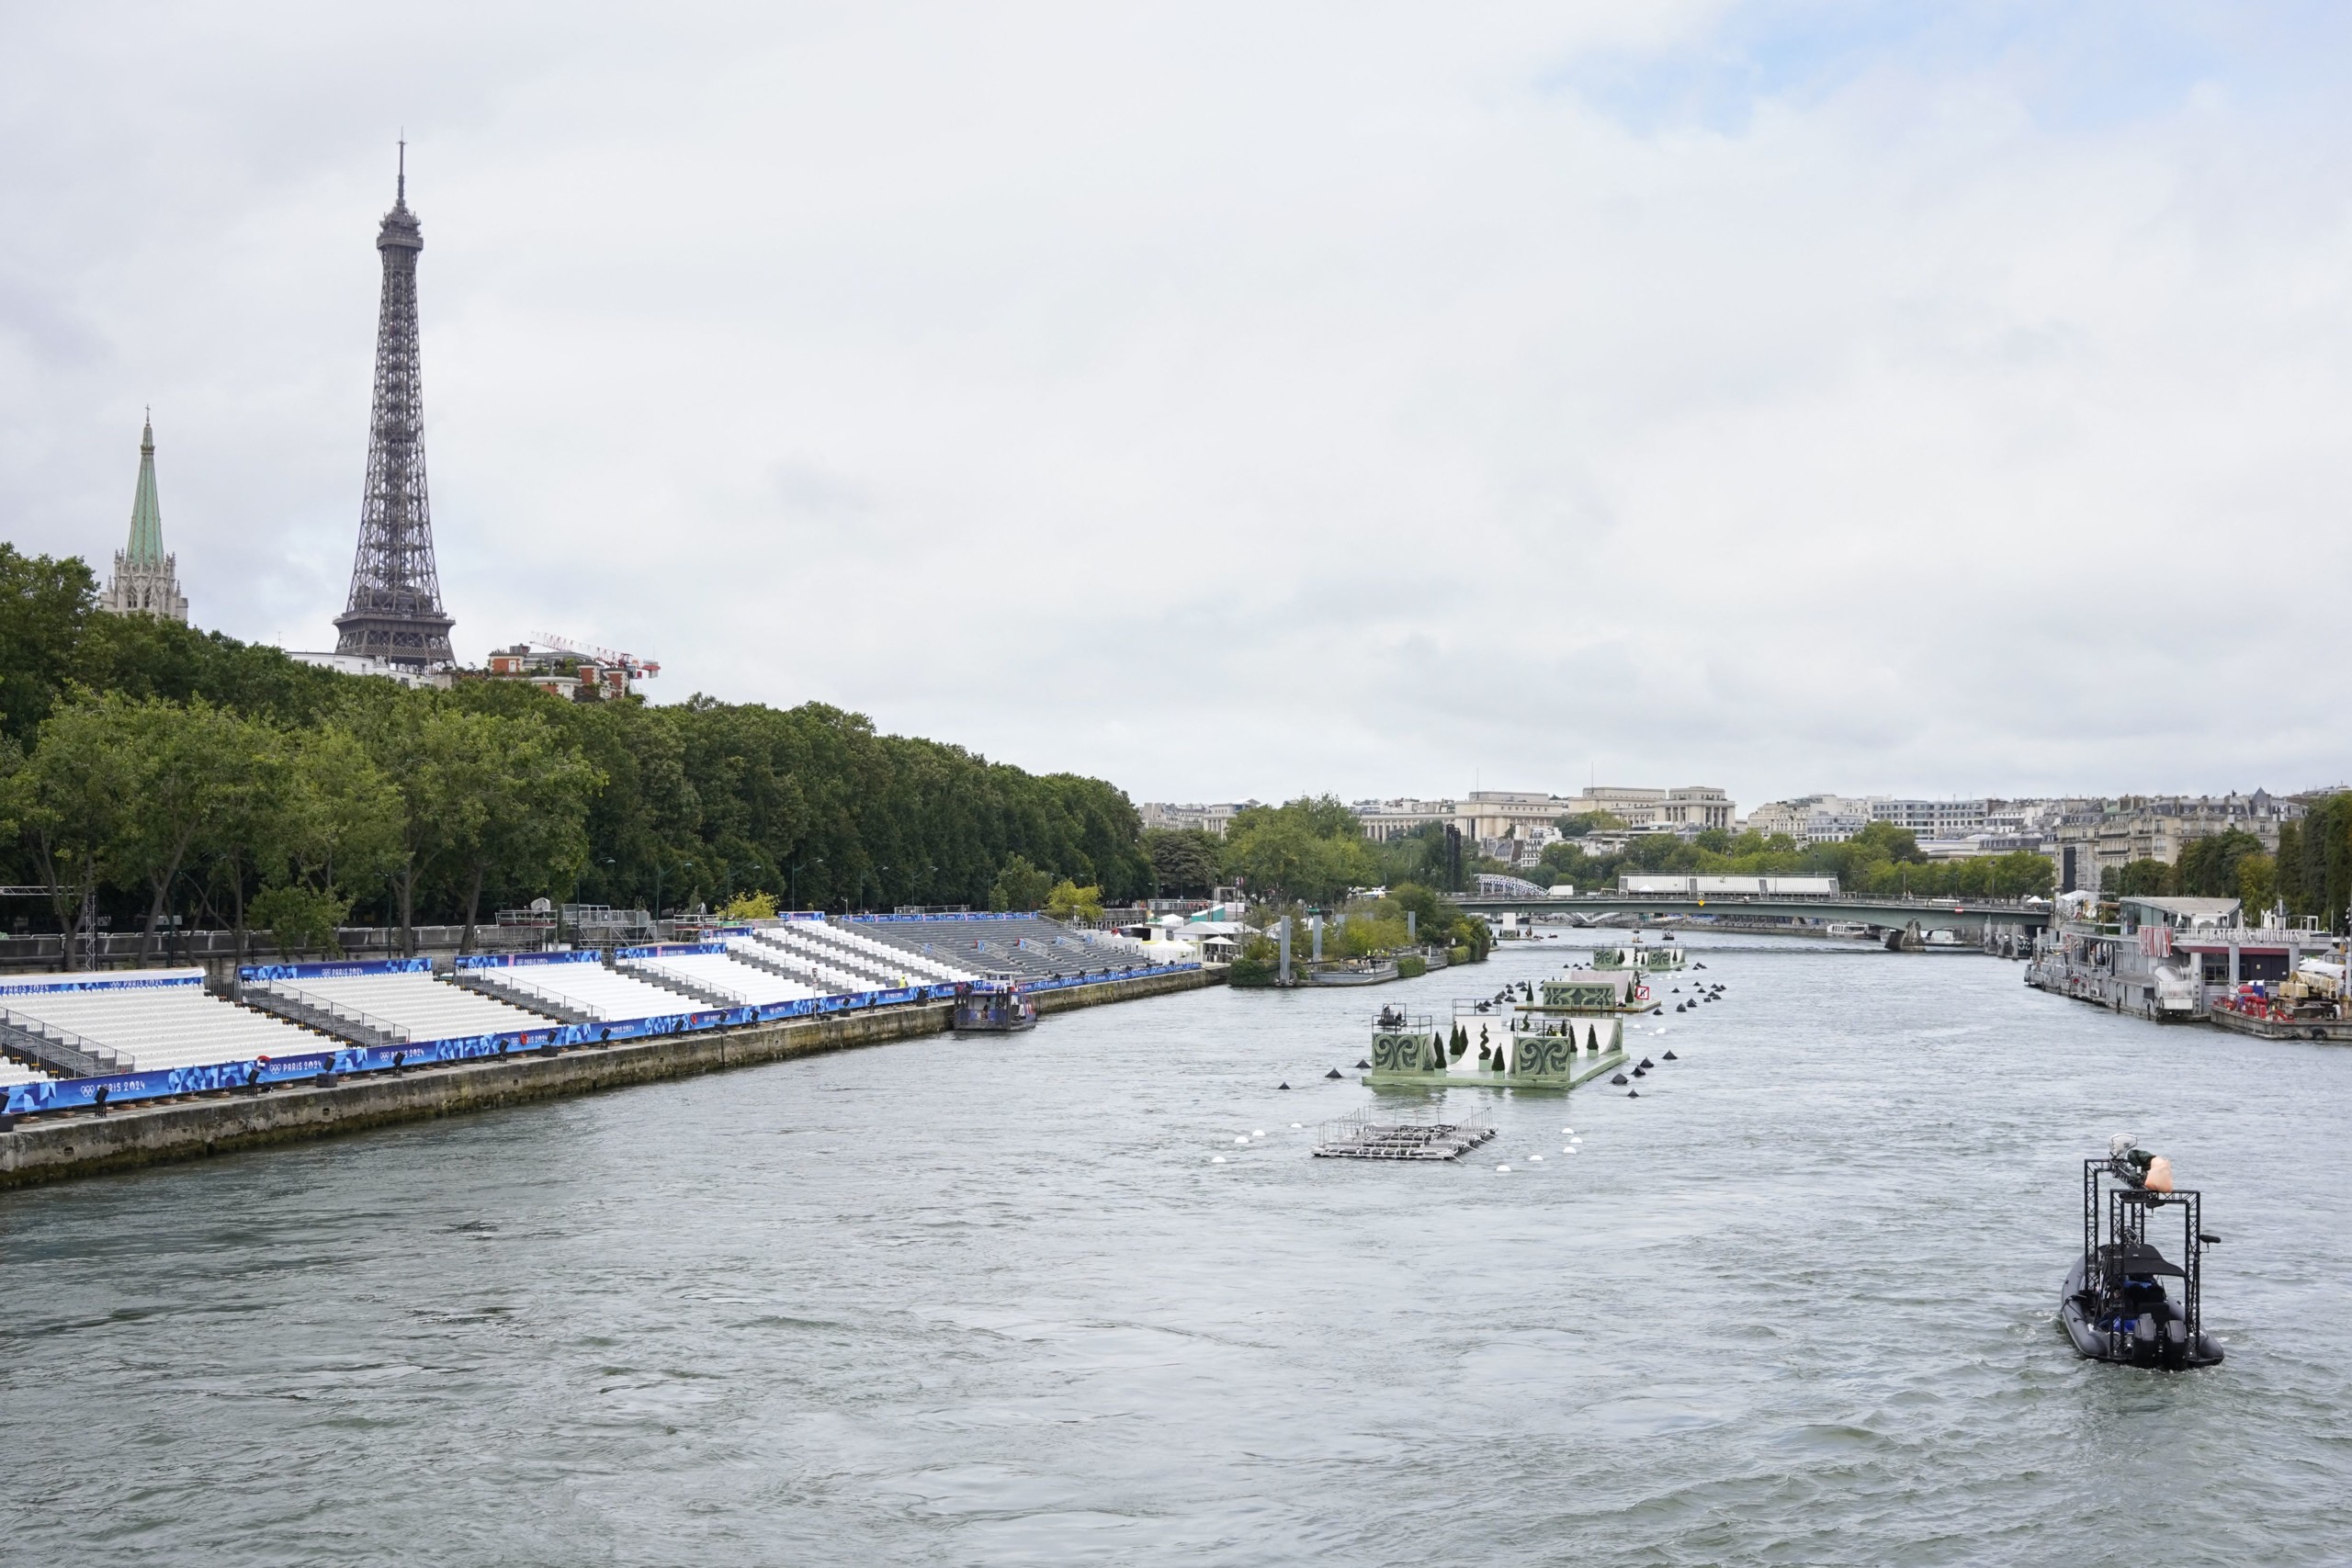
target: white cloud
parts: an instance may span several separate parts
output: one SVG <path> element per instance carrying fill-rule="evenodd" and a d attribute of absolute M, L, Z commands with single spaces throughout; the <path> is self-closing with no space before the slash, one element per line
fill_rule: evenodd
<path fill-rule="evenodd" d="M 2036 11 L 1601 6 L 1488 10 L 749 7 L 424 11 L 361 23 L 314 9 L 161 16 L 80 8 L 14 28 L 0 71 L 13 243 L 0 256 L 0 501 L 19 546 L 105 557 L 127 517 L 139 405 L 156 404 L 166 527 L 200 621 L 243 636 L 317 646 L 341 600 L 356 519 L 390 135 L 405 123 L 421 218 L 428 437 L 443 581 L 467 651 L 548 625 L 662 658 L 665 694 L 837 703 L 1032 767 L 1102 773 L 1145 797 L 1573 785 L 1587 779 L 1722 782 L 1750 803 L 1806 787 L 1932 791 L 2296 786 L 2352 775 L 2330 697 L 2346 574 L 2344 398 L 2352 358 L 2340 115 L 2310 61 L 2341 43 L 2325 14 L 2267 31 L 2134 7 L 2129 35 Z"/>

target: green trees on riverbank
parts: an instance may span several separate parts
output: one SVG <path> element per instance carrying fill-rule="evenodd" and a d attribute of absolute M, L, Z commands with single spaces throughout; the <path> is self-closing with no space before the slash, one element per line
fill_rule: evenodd
<path fill-rule="evenodd" d="M 50 889 L 48 915 L 68 931 L 85 907 L 159 932 L 172 914 L 199 925 L 268 926 L 312 946 L 344 921 L 469 923 L 535 897 L 670 909 L 763 891 L 801 908 L 988 903 L 1015 856 L 1047 892 L 1064 879 L 1117 902 L 1151 893 L 1154 880 L 1132 804 L 1108 783 L 1069 774 L 1035 775 L 934 741 L 878 735 L 864 716 L 815 704 L 786 711 L 699 697 L 674 706 L 567 703 L 517 683 L 472 682 L 443 694 L 311 669 L 268 649 L 165 622 L 97 613 L 87 567 L 0 547 L 0 880 Z"/>

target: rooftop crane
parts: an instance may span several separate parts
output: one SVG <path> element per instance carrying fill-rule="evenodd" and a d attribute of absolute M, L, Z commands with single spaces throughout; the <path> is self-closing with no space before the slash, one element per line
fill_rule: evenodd
<path fill-rule="evenodd" d="M 640 660 L 632 654 L 580 642 L 546 631 L 531 633 L 533 642 L 557 651 L 576 655 L 625 671 L 631 682 L 657 677 L 661 670 L 658 662 Z"/>

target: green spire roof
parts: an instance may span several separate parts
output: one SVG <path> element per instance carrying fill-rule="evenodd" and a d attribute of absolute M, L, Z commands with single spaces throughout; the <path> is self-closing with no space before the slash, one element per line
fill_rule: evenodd
<path fill-rule="evenodd" d="M 140 468 L 127 555 L 129 562 L 161 565 L 163 555 L 160 512 L 154 469 L 154 450 L 151 416 L 142 431 Z"/>

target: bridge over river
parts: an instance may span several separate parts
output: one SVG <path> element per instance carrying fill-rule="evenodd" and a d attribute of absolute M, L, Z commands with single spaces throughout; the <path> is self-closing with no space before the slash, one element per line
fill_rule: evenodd
<path fill-rule="evenodd" d="M 2010 900 L 1832 895 L 1671 895 L 1609 893 L 1560 896 L 1462 896 L 1456 900 L 1465 911 L 1482 914 L 1527 914 L 1537 918 L 1568 916 L 1583 922 L 1607 915 L 1634 915 L 1653 919 L 1662 916 L 1786 919 L 1862 923 L 1882 933 L 1902 932 L 1916 925 L 1922 933 L 1943 929 L 1966 939 L 1981 940 L 1988 931 L 2011 932 L 2021 939 L 2051 924 L 2053 913 L 2051 905 Z"/>

